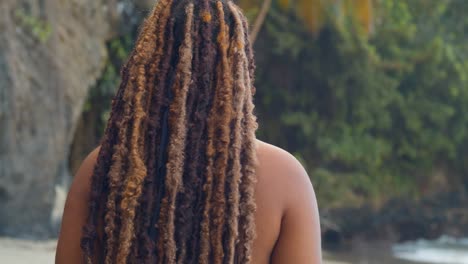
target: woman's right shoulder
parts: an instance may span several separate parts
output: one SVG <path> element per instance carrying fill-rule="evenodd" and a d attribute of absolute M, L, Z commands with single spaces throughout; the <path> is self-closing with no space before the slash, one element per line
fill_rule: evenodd
<path fill-rule="evenodd" d="M 273 145 L 258 141 L 257 155 L 258 161 L 257 173 L 258 183 L 257 190 L 260 192 L 268 192 L 271 199 L 276 205 L 282 207 L 282 211 L 281 229 L 272 258 L 272 263 L 321 263 L 320 242 L 320 229 L 318 208 L 314 190 L 309 176 L 304 168 L 298 160 L 291 154 L 284 150 Z"/>
<path fill-rule="evenodd" d="M 310 179 L 304 167 L 295 156 L 285 150 L 271 144 L 258 140 L 257 141 L 257 148 L 258 168 L 260 172 L 266 171 L 270 178 L 269 180 L 277 181 L 280 185 L 285 186 L 284 184 L 293 184 L 297 186 L 305 184 L 311 185 Z M 259 175 L 260 177 L 265 175 Z"/>
<path fill-rule="evenodd" d="M 276 198 L 278 205 L 282 206 L 284 211 L 285 211 L 292 206 L 297 206 L 298 196 L 311 196 L 313 189 L 311 181 L 303 165 L 298 160 L 298 159 L 288 152 L 276 146 L 257 140 L 257 157 L 258 161 L 257 168 L 257 176 L 258 184 L 257 189 L 272 193 Z"/>

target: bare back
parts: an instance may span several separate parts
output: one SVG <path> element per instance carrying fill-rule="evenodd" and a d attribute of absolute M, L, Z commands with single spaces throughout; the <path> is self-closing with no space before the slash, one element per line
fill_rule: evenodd
<path fill-rule="evenodd" d="M 291 155 L 283 150 L 263 142 L 257 141 L 258 166 L 256 171 L 257 175 L 257 182 L 255 194 L 255 199 L 257 207 L 256 216 L 256 225 L 257 237 L 254 243 L 253 252 L 253 263 L 257 264 L 278 263 L 293 263 L 297 264 L 316 263 L 321 263 L 321 254 L 319 216 L 314 192 L 307 174 L 298 161 Z M 76 175 L 67 198 L 56 255 L 56 263 L 81 263 L 81 251 L 80 246 L 81 228 L 85 223 L 92 172 L 96 161 L 99 149 L 96 149 L 86 158 Z"/>

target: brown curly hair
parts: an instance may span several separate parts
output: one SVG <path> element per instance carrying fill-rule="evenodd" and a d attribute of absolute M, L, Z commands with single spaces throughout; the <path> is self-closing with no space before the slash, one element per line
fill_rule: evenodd
<path fill-rule="evenodd" d="M 256 157 L 255 146 L 255 133 L 257 126 L 253 101 L 254 88 L 253 83 L 255 66 L 252 49 L 248 36 L 248 23 L 241 10 L 231 0 L 160 0 L 143 24 L 133 52 L 121 72 L 122 82 L 112 104 L 112 109 L 93 174 L 88 217 L 81 243 L 85 263 L 250 263 L 255 232 L 254 220 L 255 206 L 254 197 Z"/>

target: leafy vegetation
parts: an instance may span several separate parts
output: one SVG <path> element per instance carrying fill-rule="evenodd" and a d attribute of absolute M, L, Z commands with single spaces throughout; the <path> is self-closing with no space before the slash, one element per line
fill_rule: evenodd
<path fill-rule="evenodd" d="M 379 205 L 389 198 L 397 196 L 418 197 L 425 194 L 434 170 L 444 168 L 450 172 L 447 180 L 454 186 L 468 186 L 467 150 L 468 136 L 468 49 L 466 44 L 468 21 L 468 1 L 409 1 L 399 0 L 327 1 L 280 1 L 273 2 L 255 47 L 258 63 L 256 104 L 261 126 L 258 137 L 293 152 L 307 168 L 315 185 L 319 201 L 324 208 L 346 205 L 358 205 L 368 202 Z M 111 95 L 118 83 L 117 69 L 127 55 L 134 35 L 113 40 L 109 45 L 110 61 L 98 86 L 91 94 L 88 109 Z M 255 19 L 261 1 L 251 1 L 243 6 L 250 19 Z"/>
<path fill-rule="evenodd" d="M 51 26 L 48 22 L 44 20 L 26 13 L 23 9 L 19 9 L 14 12 L 15 17 L 18 21 L 20 26 L 21 26 L 30 33 L 38 40 L 42 43 L 46 42 L 49 38 L 52 32 Z"/>
<path fill-rule="evenodd" d="M 113 39 L 108 43 L 107 48 L 109 56 L 102 74 L 95 87 L 91 89 L 84 107 L 84 114 L 92 114 L 97 113 L 96 117 L 94 118 L 100 135 L 103 132 L 109 115 L 110 107 L 110 101 L 114 94 L 115 94 L 120 83 L 120 76 L 119 71 L 122 64 L 124 63 L 128 56 L 133 44 L 133 40 L 131 35 L 124 35 Z M 105 104 L 102 102 L 108 102 Z"/>
<path fill-rule="evenodd" d="M 467 79 L 468 63 L 463 29 L 468 25 L 461 11 L 468 8 L 467 4 L 461 1 L 443 1 L 430 4 L 426 1 L 382 1 L 376 2 L 373 34 L 366 36 L 351 15 L 341 18 L 349 23 L 336 23 L 335 12 L 324 12 L 324 25 L 317 36 L 307 34 L 308 28 L 275 5 L 271 11 L 265 25 L 266 31 L 257 46 L 259 61 L 257 106 L 261 123 L 260 137 L 278 144 L 295 153 L 306 165 L 312 177 L 322 204 L 326 206 L 340 206 L 344 204 L 361 204 L 369 201 L 378 204 L 397 195 L 416 197 L 425 193 L 424 184 L 428 181 L 432 171 L 439 166 L 450 168 L 457 176 L 467 173 L 465 162 L 467 155 L 464 147 L 467 142 L 468 115 L 466 109 L 468 101 Z M 465 183 L 468 179 L 451 179 Z M 464 26 L 455 23 L 463 22 Z"/>

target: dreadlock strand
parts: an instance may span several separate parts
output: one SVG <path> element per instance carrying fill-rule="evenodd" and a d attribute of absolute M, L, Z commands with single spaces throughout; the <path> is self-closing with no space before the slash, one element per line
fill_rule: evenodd
<path fill-rule="evenodd" d="M 165 224 L 160 225 L 159 223 L 165 223 L 165 214 L 161 214 L 161 204 L 165 203 L 163 199 L 165 186 L 165 172 L 161 170 L 164 168 L 164 164 L 159 164 L 164 161 L 163 157 L 159 156 L 158 165 L 157 180 L 153 185 L 156 198 L 156 208 L 151 221 L 150 232 L 155 234 L 157 256 L 158 262 L 164 262 L 164 249 L 165 249 L 162 237 L 166 227 Z M 163 105 L 165 110 L 162 117 L 162 123 L 163 123 L 165 118 L 164 116 L 167 111 L 167 105 L 169 101 L 170 93 L 166 88 L 167 77 L 170 75 L 171 63 L 171 59 L 173 55 L 173 47 L 175 42 L 173 29 L 176 21 L 172 18 L 167 29 L 168 41 L 166 46 L 167 54 L 161 65 L 161 73 L 159 83 L 162 94 L 160 100 Z M 161 133 L 160 138 L 161 136 L 158 152 L 160 156 L 167 152 L 165 143 L 163 140 L 164 133 Z M 167 130 L 166 124 L 161 124 L 161 131 Z"/>
<path fill-rule="evenodd" d="M 233 165 L 232 166 L 232 177 L 229 186 L 230 193 L 228 198 L 229 210 L 228 235 L 226 259 L 227 263 L 233 263 L 234 259 L 236 243 L 238 236 L 239 199 L 239 185 L 241 177 L 241 165 L 240 158 L 242 143 L 241 124 L 243 116 L 243 111 L 246 87 L 245 86 L 246 81 L 245 80 L 244 63 L 247 59 L 244 52 L 244 48 L 245 44 L 244 39 L 244 29 L 241 20 L 233 3 L 229 2 L 228 4 L 235 21 L 234 43 L 232 44 L 233 60 L 234 67 L 233 72 L 235 83 L 233 90 L 234 94 L 234 107 L 235 115 L 233 134 L 233 141 L 231 145 Z"/>
<path fill-rule="evenodd" d="M 147 58 L 152 56 L 146 56 L 155 49 L 156 37 L 155 33 L 156 29 L 156 23 L 152 23 L 153 20 L 159 20 L 159 11 L 164 6 L 158 2 L 149 17 L 145 21 L 139 37 L 137 40 L 135 49 L 132 55 L 132 57 L 135 63 L 147 64 Z M 108 201 L 107 200 L 109 210 L 107 215 L 106 222 L 112 224 L 107 226 L 107 233 L 108 235 L 113 228 L 114 232 L 118 229 L 110 225 L 114 225 L 115 213 L 116 200 L 117 196 L 116 192 L 122 187 L 123 178 L 121 176 L 113 178 L 113 182 L 110 182 L 109 187 L 111 190 Z M 128 155 L 129 151 L 125 140 L 121 145 L 122 150 L 118 157 L 117 166 L 114 166 L 113 174 L 117 173 L 122 174 L 124 170 L 121 163 L 122 157 Z M 135 259 L 139 253 L 137 249 L 138 244 L 133 245 L 133 249 L 130 255 L 132 259 Z M 138 210 L 138 213 L 135 217 L 136 223 L 139 223 L 138 219 L 144 218 L 142 211 Z M 106 263 L 110 263 L 110 258 L 113 254 L 112 253 L 114 245 L 111 245 L 110 250 L 111 254 L 106 257 Z M 141 227 L 137 224 L 136 233 L 141 234 Z M 140 137 L 138 145 L 143 145 L 144 143 Z M 152 89 L 146 92 L 150 94 L 147 98 L 151 98 Z M 148 106 L 150 102 L 146 101 L 146 106 Z M 145 190 L 145 186 L 143 186 L 143 193 Z M 123 127 L 127 127 L 127 125 L 123 125 Z M 147 67 L 152 68 L 152 65 Z M 113 234 L 111 241 L 114 237 L 114 236 Z"/>
<path fill-rule="evenodd" d="M 241 161 L 243 165 L 241 170 L 242 174 L 241 182 L 239 188 L 240 198 L 239 235 L 239 239 L 242 243 L 238 243 L 236 250 L 240 263 L 251 263 L 252 247 L 256 235 L 255 230 L 255 223 L 254 218 L 256 207 L 254 195 L 256 180 L 255 170 L 257 162 L 255 132 L 258 126 L 254 112 L 253 96 L 254 92 L 253 80 L 253 75 L 255 68 L 253 61 L 252 49 L 249 40 L 247 31 L 248 27 L 247 21 L 238 7 L 233 6 L 233 9 L 238 9 L 234 13 L 241 19 L 244 30 L 244 38 L 245 48 L 243 52 L 247 56 L 247 60 L 244 61 L 245 83 L 247 90 L 245 94 L 245 103 L 242 111 L 244 112 L 244 119 L 242 122 L 242 132 L 244 135 L 244 140 L 242 144 Z"/>
<path fill-rule="evenodd" d="M 208 118 L 207 131 L 207 139 L 206 156 L 207 162 L 206 167 L 205 182 L 203 188 L 205 194 L 204 201 L 203 218 L 201 223 L 200 252 L 200 263 L 209 263 L 210 245 L 210 224 L 211 220 L 210 215 L 212 205 L 211 202 L 212 198 L 213 180 L 213 172 L 215 152 L 214 139 L 215 135 L 215 131 L 214 122 L 216 113 L 214 111 L 210 111 L 210 114 Z"/>
<path fill-rule="evenodd" d="M 143 161 L 141 150 L 140 141 L 141 121 L 146 118 L 146 114 L 143 110 L 141 104 L 141 98 L 144 91 L 142 85 L 144 81 L 144 66 L 139 66 L 138 70 L 140 75 L 137 85 L 138 89 L 135 96 L 135 113 L 131 138 L 129 142 L 129 169 L 126 176 L 125 176 L 121 203 L 119 204 L 122 211 L 122 219 L 119 240 L 119 249 L 117 255 L 117 259 L 124 262 L 128 256 L 133 237 L 134 229 L 135 208 L 136 208 L 138 199 L 141 193 L 143 180 L 146 176 L 146 167 Z"/>
<path fill-rule="evenodd" d="M 137 220 L 138 228 L 138 235 L 142 238 L 140 243 L 144 245 L 135 244 L 134 247 L 140 247 L 140 260 L 147 262 L 154 262 L 154 243 L 148 231 L 153 213 L 154 207 L 154 185 L 156 181 L 156 153 L 160 143 L 157 137 L 160 126 L 160 116 L 165 89 L 159 86 L 157 82 L 157 76 L 166 76 L 164 69 L 158 68 L 162 61 L 163 49 L 165 45 L 165 28 L 168 21 L 168 13 L 163 11 L 171 7 L 171 1 L 159 1 L 151 16 L 148 18 L 147 23 L 155 25 L 154 30 L 156 47 L 153 52 L 147 74 L 148 76 L 147 87 L 149 87 L 149 93 L 147 97 L 146 110 L 148 114 L 147 125 L 147 136 L 146 143 L 147 147 L 146 151 L 147 177 L 146 177 L 140 204 L 141 209 L 137 215 L 142 220 Z M 168 44 L 171 48 L 172 43 Z"/>
<path fill-rule="evenodd" d="M 197 109 L 201 94 L 198 83 L 200 63 L 200 53 L 198 52 L 200 48 L 200 40 L 199 35 L 200 21 L 194 17 L 198 14 L 194 13 L 192 37 L 193 41 L 193 55 L 192 78 L 186 105 L 188 130 L 192 132 L 188 134 L 188 142 L 192 142 L 192 144 L 186 144 L 185 151 L 190 157 L 185 164 L 184 173 L 184 185 L 179 196 L 179 206 L 176 213 L 176 241 L 178 245 L 178 250 L 177 263 L 182 264 L 187 263 L 187 258 L 191 258 L 191 253 L 186 244 L 191 240 L 195 222 L 194 216 L 195 212 L 196 191 L 200 183 L 196 171 L 196 166 L 199 161 L 198 153 L 196 152 L 200 147 L 198 143 L 201 135 L 200 126 L 203 122 L 196 117 Z"/>
<path fill-rule="evenodd" d="M 104 229 L 106 236 L 106 250 L 105 263 L 111 263 L 115 253 L 114 247 L 117 243 L 116 238 L 117 227 L 116 220 L 119 216 L 116 206 L 116 201 L 122 185 L 122 175 L 125 174 L 125 169 L 124 165 L 126 156 L 128 152 L 127 143 L 127 138 L 129 131 L 129 125 L 132 119 L 131 112 L 131 103 L 134 93 L 133 89 L 134 78 L 131 78 L 124 92 L 122 100 L 125 102 L 123 112 L 123 117 L 118 124 L 119 129 L 118 136 L 118 140 L 116 145 L 114 145 L 111 165 L 108 174 L 108 183 L 109 193 L 106 204 L 106 212 L 104 217 L 105 221 L 105 225 Z"/>
<path fill-rule="evenodd" d="M 256 68 L 253 49 L 252 45 L 250 41 L 250 37 L 248 31 L 249 30 L 245 30 L 244 32 L 246 45 L 245 46 L 245 51 L 247 55 L 248 60 L 248 71 L 250 80 L 250 84 L 252 95 L 255 95 L 256 91 L 255 84 L 254 85 L 255 79 L 255 72 Z M 242 18 L 242 21 L 244 29 L 249 29 L 248 21 L 247 19 L 239 8 L 240 7 L 237 7 L 238 11 L 238 15 Z"/>
<path fill-rule="evenodd" d="M 225 208 L 226 204 L 225 195 L 226 188 L 225 187 L 228 158 L 228 148 L 230 141 L 230 126 L 232 115 L 232 77 L 229 64 L 227 51 L 229 47 L 229 35 L 228 28 L 225 22 L 225 16 L 222 2 L 218 1 L 216 4 L 219 20 L 219 33 L 217 38 L 220 57 L 220 63 L 218 69 L 218 78 L 220 78 L 219 86 L 216 87 L 217 98 L 213 107 L 216 112 L 216 118 L 214 121 L 217 127 L 215 131 L 216 135 L 215 146 L 216 151 L 215 155 L 213 195 L 212 198 L 213 210 L 211 219 L 213 227 L 211 231 L 211 246 L 213 250 L 213 259 L 214 263 L 222 263 L 224 255 L 222 236 L 225 219 Z"/>
<path fill-rule="evenodd" d="M 186 8 L 186 21 L 184 35 L 184 39 L 179 50 L 179 61 L 176 68 L 175 79 L 175 83 L 172 89 L 174 96 L 173 102 L 171 103 L 169 111 L 169 124 L 171 131 L 171 135 L 169 141 L 165 198 L 161 207 L 161 212 L 167 216 L 165 218 L 167 227 L 165 231 L 162 235 L 166 253 L 165 259 L 165 263 L 175 263 L 176 259 L 176 244 L 174 239 L 176 198 L 179 191 L 182 185 L 182 181 L 185 153 L 184 153 L 187 130 L 186 125 L 186 115 L 185 108 L 188 90 L 191 80 L 192 58 L 192 36 L 193 12 L 194 6 L 191 2 Z"/>
<path fill-rule="evenodd" d="M 94 255 L 95 242 L 97 235 L 97 224 L 98 212 L 101 208 L 98 203 L 101 199 L 102 193 L 105 183 L 107 180 L 105 176 L 108 172 L 109 165 L 111 162 L 111 152 L 116 140 L 118 132 L 118 120 L 122 113 L 122 99 L 124 91 L 128 81 L 128 73 L 125 66 L 122 72 L 123 80 L 117 93 L 112 102 L 112 110 L 103 139 L 101 141 L 101 147 L 98 155 L 96 164 L 93 172 L 90 196 L 89 210 L 86 224 L 83 228 L 83 236 L 81 240 L 81 247 L 83 250 L 84 261 L 88 264 L 92 262 Z"/>
<path fill-rule="evenodd" d="M 214 137 L 214 126 L 213 121 L 215 113 L 211 110 L 208 118 L 206 132 L 206 150 L 205 157 L 206 161 L 205 170 L 205 177 L 203 187 L 204 196 L 200 227 L 199 256 L 199 263 L 204 264 L 209 264 L 210 244 L 209 236 L 210 232 L 210 216 L 212 188 L 213 174 L 212 168 L 214 163 L 213 159 L 215 150 L 213 141 Z M 209 4 L 209 0 L 205 0 L 202 5 L 201 15 L 203 19 L 204 25 L 202 33 L 203 39 L 206 43 L 206 47 L 214 51 L 214 46 L 212 42 L 212 36 L 213 28 L 211 16 L 211 8 Z M 204 74 L 201 85 L 211 87 L 211 83 L 214 78 L 214 76 L 209 75 L 214 66 L 207 64 L 207 59 L 204 64 L 208 68 Z M 217 76 L 216 79 L 220 79 Z"/>
<path fill-rule="evenodd" d="M 135 73 L 136 79 L 136 92 L 134 98 L 134 119 L 129 149 L 129 171 L 124 183 L 123 193 L 123 197 L 120 203 L 122 211 L 122 220 L 119 241 L 119 247 L 116 258 L 120 261 L 125 262 L 129 254 L 135 234 L 135 223 L 136 209 L 139 204 L 138 202 L 142 192 L 143 187 L 143 183 L 147 175 L 147 169 L 144 160 L 144 132 L 147 115 L 142 100 L 143 96 L 148 93 L 146 84 L 147 80 L 146 74 L 148 61 L 155 47 L 156 37 L 154 30 L 154 26 L 150 26 L 148 31 L 143 30 L 139 37 L 140 41 L 137 42 L 135 58 L 136 57 Z"/>
<path fill-rule="evenodd" d="M 240 186 L 241 200 L 240 208 L 241 214 L 241 230 L 243 238 L 243 242 L 241 246 L 243 247 L 243 255 L 244 259 L 241 263 L 251 263 L 251 257 L 253 240 L 255 239 L 255 224 L 254 217 L 256 206 L 254 199 L 254 193 L 256 181 L 255 168 L 257 163 L 256 152 L 255 132 L 258 126 L 255 117 L 253 113 L 254 107 L 252 100 L 252 92 L 246 92 L 246 103 L 244 107 L 245 124 L 245 130 L 246 136 L 242 154 L 243 160 L 241 161 L 244 165 L 242 169 L 244 171 Z M 252 87 L 249 75 L 247 75 L 246 82 L 247 87 Z M 245 64 L 245 71 L 248 72 L 248 66 Z"/>
<path fill-rule="evenodd" d="M 204 198 L 205 190 L 209 183 L 206 179 L 206 171 L 208 160 L 206 154 L 208 142 L 208 135 L 207 122 L 211 105 L 214 95 L 212 89 L 214 77 L 213 68 L 217 55 L 217 51 L 211 39 L 213 32 L 213 23 L 209 20 L 201 18 L 200 27 L 200 33 L 197 37 L 197 41 L 200 42 L 200 72 L 198 78 L 198 84 L 200 91 L 199 100 L 194 116 L 197 129 L 193 132 L 194 142 L 192 145 L 190 154 L 193 161 L 189 172 L 197 184 L 195 191 L 196 195 L 194 203 L 194 223 L 189 250 L 190 257 L 190 263 L 197 263 L 204 251 L 207 243 L 203 242 L 202 230 L 203 214 L 205 209 Z M 200 11 L 200 17 L 205 16 L 211 17 L 209 4 Z"/>

